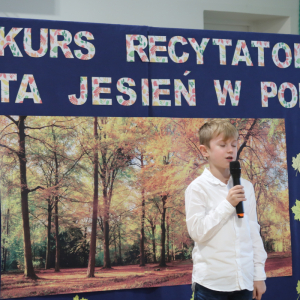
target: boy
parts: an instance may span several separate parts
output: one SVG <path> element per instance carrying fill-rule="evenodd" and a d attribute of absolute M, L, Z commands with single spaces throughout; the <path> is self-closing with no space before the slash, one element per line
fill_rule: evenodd
<path fill-rule="evenodd" d="M 192 280 L 195 300 L 234 300 L 249 300 L 253 298 L 259 300 L 266 289 L 265 282 L 266 277 L 264 266 L 267 256 L 259 232 L 259 226 L 257 222 L 255 195 L 253 185 L 248 181 L 241 178 L 241 185 L 233 186 L 229 168 L 230 162 L 236 160 L 237 154 L 237 145 L 238 133 L 236 129 L 230 122 L 223 120 L 211 120 L 202 126 L 199 131 L 200 145 L 200 150 L 203 156 L 207 158 L 209 165 L 209 169 L 205 169 L 203 173 L 190 184 L 185 193 L 185 199 L 186 219 L 188 231 L 194 241 L 193 258 L 193 271 Z M 244 218 L 238 218 L 236 212 L 236 205 L 243 200 L 244 212 Z"/>

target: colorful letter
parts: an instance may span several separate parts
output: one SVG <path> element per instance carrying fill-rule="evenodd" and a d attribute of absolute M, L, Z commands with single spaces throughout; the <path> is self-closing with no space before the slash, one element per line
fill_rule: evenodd
<path fill-rule="evenodd" d="M 273 82 L 261 82 L 261 95 L 262 107 L 268 107 L 268 98 L 275 97 L 277 94 L 277 85 Z M 271 91 L 268 92 L 268 88 L 271 88 Z"/>
<path fill-rule="evenodd" d="M 230 80 L 225 80 L 223 89 L 223 93 L 221 88 L 220 81 L 218 80 L 214 80 L 214 84 L 219 105 L 223 106 L 226 104 L 227 92 L 229 93 L 230 98 L 232 106 L 238 106 L 240 94 L 241 86 L 241 81 L 236 81 L 235 84 L 235 88 L 233 93 L 232 85 Z"/>
<path fill-rule="evenodd" d="M 294 43 L 294 64 L 295 68 L 300 68 L 300 44 L 298 43 Z"/>
<path fill-rule="evenodd" d="M 0 27 L 0 56 L 4 56 L 4 50 L 8 44 L 8 46 L 9 46 L 13 55 L 13 56 L 18 57 L 23 57 L 23 56 L 14 39 L 15 37 L 23 28 L 12 28 L 6 36 L 5 37 L 4 29 L 5 31 L 5 27 Z"/>
<path fill-rule="evenodd" d="M 175 106 L 181 106 L 181 94 L 183 95 L 190 107 L 191 106 L 196 106 L 196 102 L 195 85 L 195 80 L 188 80 L 189 89 L 189 93 L 188 93 L 181 80 L 177 79 L 174 80 L 175 94 Z"/>
<path fill-rule="evenodd" d="M 75 105 L 81 105 L 85 103 L 87 99 L 88 92 L 87 77 L 80 77 L 80 96 L 78 99 L 75 94 L 69 95 L 68 96 L 70 102 Z"/>
<path fill-rule="evenodd" d="M 42 100 L 41 100 L 39 92 L 33 75 L 29 74 L 24 74 L 18 93 L 16 99 L 15 103 L 23 103 L 25 97 L 26 98 L 33 98 L 35 104 L 42 104 Z M 28 83 L 31 91 L 30 92 L 26 92 L 28 85 Z"/>
<path fill-rule="evenodd" d="M 232 40 L 226 39 L 213 39 L 213 45 L 219 45 L 219 51 L 220 61 L 220 65 L 226 65 L 226 46 L 232 46 Z"/>
<path fill-rule="evenodd" d="M 150 36 L 148 37 L 149 41 L 149 50 L 150 62 L 167 63 L 168 61 L 168 57 L 156 56 L 156 52 L 158 51 L 162 52 L 167 51 L 166 47 L 164 46 L 156 46 L 155 42 L 165 42 L 166 40 L 166 36 Z"/>
<path fill-rule="evenodd" d="M 265 66 L 264 61 L 264 48 L 268 48 L 270 47 L 270 43 L 267 41 L 251 41 L 251 46 L 253 47 L 257 47 L 258 49 L 258 66 Z"/>
<path fill-rule="evenodd" d="M 153 79 L 151 80 L 152 84 L 152 105 L 155 106 L 171 106 L 171 101 L 169 100 L 163 100 L 159 99 L 159 95 L 168 95 L 170 94 L 170 90 L 168 89 L 161 89 L 160 90 L 159 85 L 170 85 L 170 80 L 168 79 Z"/>
<path fill-rule="evenodd" d="M 126 48 L 127 58 L 127 62 L 134 62 L 135 60 L 135 56 L 134 52 L 138 52 L 137 53 L 142 61 L 143 62 L 149 62 L 149 60 L 146 54 L 143 50 L 144 49 L 147 47 L 148 41 L 147 43 L 147 38 L 143 35 L 126 35 Z M 139 41 L 139 45 L 134 45 L 134 41 Z"/>
<path fill-rule="evenodd" d="M 297 91 L 296 87 L 292 84 L 287 82 L 281 84 L 278 90 L 278 98 L 280 102 L 281 105 L 286 108 L 290 108 L 294 107 L 297 103 L 298 99 Z M 291 90 L 292 96 L 291 100 L 288 102 L 285 100 L 284 93 L 287 88 Z"/>
<path fill-rule="evenodd" d="M 197 64 L 202 64 L 204 63 L 203 54 L 210 39 L 208 38 L 203 38 L 201 42 L 200 47 L 199 45 L 195 39 L 196 38 L 188 38 L 189 41 L 191 45 L 195 51 L 197 56 Z M 225 60 L 225 65 L 226 63 L 226 58 Z"/>
<path fill-rule="evenodd" d="M 84 37 L 88 40 L 94 40 L 94 35 L 93 37 L 92 33 L 86 31 L 82 31 L 75 34 L 74 40 L 77 45 L 89 51 L 87 52 L 89 53 L 83 54 L 81 50 L 74 50 L 75 57 L 82 60 L 89 60 L 93 58 L 95 54 L 95 49 L 94 45 L 84 40 L 82 40 L 82 37 Z"/>
<path fill-rule="evenodd" d="M 111 89 L 110 88 L 106 88 L 100 87 L 100 83 L 111 83 L 111 78 L 109 77 L 92 77 L 92 83 L 93 105 L 112 105 L 112 99 L 104 99 L 99 97 L 100 95 L 100 93 L 106 93 L 110 94 L 111 93 Z"/>
<path fill-rule="evenodd" d="M 1 73 L 0 72 L 1 90 L 1 102 L 6 102 L 6 103 L 10 102 L 9 95 L 9 81 L 16 81 L 17 79 L 17 74 Z"/>
<path fill-rule="evenodd" d="M 129 96 L 129 99 L 127 100 L 124 99 L 123 96 L 117 96 L 117 100 L 120 105 L 129 106 L 133 105 L 136 101 L 137 97 L 136 92 L 132 89 L 129 88 L 123 85 L 126 83 L 130 86 L 135 86 L 135 83 L 133 79 L 129 78 L 122 78 L 118 80 L 117 85 L 117 89 L 121 92 Z"/>
<path fill-rule="evenodd" d="M 175 44 L 178 42 L 182 44 L 182 45 L 186 45 L 187 43 L 186 39 L 184 37 L 180 36 L 175 36 L 171 38 L 169 42 L 168 49 L 169 57 L 176 63 L 183 63 L 187 61 L 189 56 L 189 54 L 185 52 L 183 52 L 182 56 L 178 57 L 176 54 L 175 49 Z"/>
<path fill-rule="evenodd" d="M 242 61 L 246 62 L 247 66 L 253 66 L 253 65 L 248 48 L 246 44 L 245 40 L 238 40 L 237 43 L 234 55 L 232 62 L 232 65 L 238 65 L 239 62 Z M 241 49 L 243 53 L 243 55 L 240 55 Z"/>
<path fill-rule="evenodd" d="M 283 43 L 278 43 L 273 47 L 272 54 L 272 58 L 275 65 L 280 68 L 286 68 L 290 66 L 292 62 L 292 55 L 290 47 L 287 44 Z M 284 49 L 286 57 L 286 60 L 283 62 L 279 61 L 278 53 L 280 49 Z"/>
<path fill-rule="evenodd" d="M 72 36 L 70 32 L 66 30 L 60 30 L 50 29 L 50 57 L 53 58 L 57 58 L 58 56 L 58 47 L 60 47 L 64 54 L 66 58 L 74 58 L 74 57 L 71 51 L 67 45 L 69 45 L 72 41 Z M 63 36 L 64 40 L 62 41 L 58 41 L 58 37 L 59 35 Z"/>
<path fill-rule="evenodd" d="M 26 28 L 25 27 L 24 32 L 23 44 L 25 52 L 31 57 L 38 57 L 36 58 L 42 57 L 47 53 L 48 47 L 48 29 L 44 28 L 41 28 L 40 31 L 40 49 L 36 51 L 32 49 L 31 29 L 32 28 Z"/>
<path fill-rule="evenodd" d="M 142 90 L 142 105 L 145 106 L 149 106 L 149 80 L 147 79 L 143 79 L 141 80 Z"/>

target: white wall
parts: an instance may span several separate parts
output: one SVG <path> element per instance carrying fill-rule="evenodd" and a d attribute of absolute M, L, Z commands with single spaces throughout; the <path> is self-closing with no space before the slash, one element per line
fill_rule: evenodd
<path fill-rule="evenodd" d="M 291 33 L 298 34 L 299 0 L 148 0 L 39 0 L 0 0 L 0 17 L 7 17 L 42 19 L 104 23 L 136 25 L 146 25 L 160 27 L 186 28 L 197 29 L 218 29 L 265 32 Z M 217 16 L 215 19 L 209 16 Z"/>

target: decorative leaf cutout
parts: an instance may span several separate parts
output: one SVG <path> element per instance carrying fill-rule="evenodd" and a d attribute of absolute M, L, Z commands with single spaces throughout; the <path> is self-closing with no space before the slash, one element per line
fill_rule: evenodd
<path fill-rule="evenodd" d="M 297 173 L 300 172 L 300 152 L 297 156 L 292 158 L 292 166 L 297 172 L 296 171 L 296 175 L 297 177 Z"/>
<path fill-rule="evenodd" d="M 297 199 L 295 204 L 291 209 L 292 211 L 295 215 L 295 220 L 299 220 L 300 222 L 300 201 L 298 200 Z"/>

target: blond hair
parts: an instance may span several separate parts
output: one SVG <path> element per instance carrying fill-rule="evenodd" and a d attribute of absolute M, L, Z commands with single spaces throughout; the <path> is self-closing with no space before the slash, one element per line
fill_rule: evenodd
<path fill-rule="evenodd" d="M 212 138 L 219 136 L 217 135 L 222 134 L 224 135 L 224 139 L 225 141 L 228 139 L 233 137 L 237 139 L 239 135 L 237 130 L 235 126 L 231 124 L 228 120 L 224 119 L 213 119 L 211 120 L 210 120 L 202 126 L 199 130 L 199 135 L 200 145 L 204 145 L 210 148 L 210 142 Z"/>

